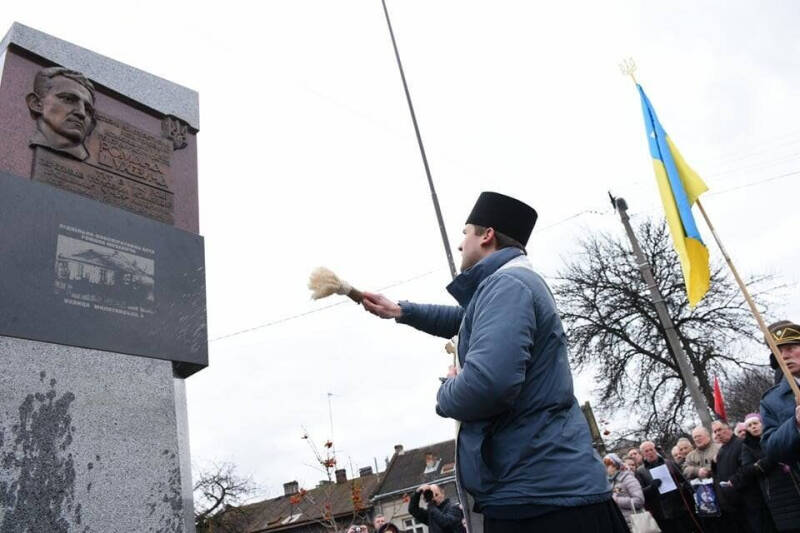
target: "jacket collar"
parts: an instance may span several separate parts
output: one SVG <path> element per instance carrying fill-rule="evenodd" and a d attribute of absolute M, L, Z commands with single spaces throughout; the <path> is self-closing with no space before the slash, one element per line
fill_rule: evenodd
<path fill-rule="evenodd" d="M 745 445 L 752 449 L 756 449 L 756 448 L 760 449 L 760 437 L 753 436 L 750 432 L 746 432 L 743 442 Z"/>
<path fill-rule="evenodd" d="M 781 380 L 777 386 L 778 391 L 781 396 L 792 395 L 791 387 L 783 375 L 784 374 L 780 374 Z"/>
<path fill-rule="evenodd" d="M 522 251 L 516 248 L 504 248 L 491 254 L 457 276 L 447 287 L 448 292 L 455 298 L 462 307 L 466 307 L 469 303 L 481 282 L 509 261 L 523 254 Z"/>

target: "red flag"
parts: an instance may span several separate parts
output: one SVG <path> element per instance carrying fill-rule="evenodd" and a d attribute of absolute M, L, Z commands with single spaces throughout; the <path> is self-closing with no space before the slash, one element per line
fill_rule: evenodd
<path fill-rule="evenodd" d="M 715 375 L 714 382 L 714 412 L 716 413 L 720 420 L 727 423 L 727 418 L 724 403 L 723 396 L 719 384 L 717 377 Z"/>

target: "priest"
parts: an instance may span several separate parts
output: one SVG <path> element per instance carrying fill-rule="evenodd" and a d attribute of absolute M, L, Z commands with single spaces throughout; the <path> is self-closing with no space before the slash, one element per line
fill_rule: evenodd
<path fill-rule="evenodd" d="M 564 533 L 570 531 L 620 532 L 629 530 L 613 501 L 603 464 L 592 447 L 590 431 L 574 394 L 565 333 L 551 292 L 542 277 L 533 270 L 525 249 L 537 218 L 536 210 L 519 200 L 496 192 L 483 192 L 466 220 L 463 232 L 461 272 L 447 288 L 458 304 L 454 306 L 417 304 L 403 301 L 396 303 L 379 294 L 363 293 L 363 306 L 371 313 L 447 339 L 458 334 L 457 365 L 451 367 L 437 394 L 436 413 L 460 422 L 456 452 L 458 484 L 469 494 L 468 501 L 462 501 L 471 531 L 494 533 L 530 531 Z"/>

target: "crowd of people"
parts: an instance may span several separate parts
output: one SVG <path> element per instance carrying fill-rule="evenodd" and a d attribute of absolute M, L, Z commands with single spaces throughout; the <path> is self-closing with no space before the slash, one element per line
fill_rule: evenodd
<path fill-rule="evenodd" d="M 776 372 L 776 385 L 764 393 L 760 403 L 760 411 L 747 414 L 742 422 L 732 425 L 722 420 L 713 421 L 710 430 L 700 425 L 691 430 L 691 438 L 679 438 L 667 453 L 653 442 L 647 441 L 626 451 L 624 461 L 616 453 L 603 458 L 613 490 L 613 498 L 629 522 L 636 513 L 648 513 L 663 532 L 734 532 L 749 533 L 800 532 L 800 407 L 775 358 L 771 354 L 770 361 Z M 786 320 L 771 324 L 769 329 L 786 369 L 793 379 L 800 385 L 800 325 Z"/>
<path fill-rule="evenodd" d="M 711 431 L 700 425 L 691 431 L 691 438 L 679 438 L 668 454 L 654 442 L 646 441 L 628 450 L 623 459 L 616 453 L 608 454 L 604 459 L 614 499 L 627 520 L 634 514 L 646 511 L 651 515 L 663 532 L 689 532 L 762 533 L 800 531 L 800 472 L 796 461 L 788 464 L 777 461 L 766 455 L 762 446 L 764 427 L 760 413 L 750 413 L 741 424 L 732 425 L 720 420 L 713 421 Z M 735 433 L 736 426 L 742 430 Z"/>

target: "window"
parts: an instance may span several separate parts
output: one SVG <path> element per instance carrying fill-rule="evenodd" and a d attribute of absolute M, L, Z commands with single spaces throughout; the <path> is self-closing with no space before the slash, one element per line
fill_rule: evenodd
<path fill-rule="evenodd" d="M 441 459 L 435 459 L 437 460 L 433 460 L 426 462 L 426 467 L 423 473 L 426 474 L 434 472 L 436 472 L 441 462 Z"/>
<path fill-rule="evenodd" d="M 422 524 L 418 524 L 413 517 L 409 517 L 402 520 L 404 531 L 407 533 L 427 533 L 427 528 Z"/>
<path fill-rule="evenodd" d="M 296 513 L 289 516 L 280 522 L 283 526 L 284 525 L 295 522 L 299 519 L 302 514 L 303 513 Z"/>

